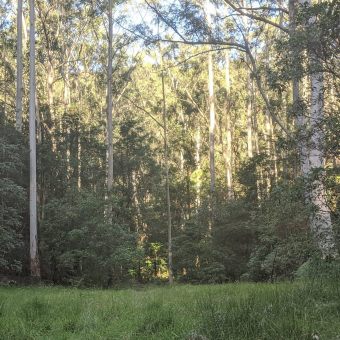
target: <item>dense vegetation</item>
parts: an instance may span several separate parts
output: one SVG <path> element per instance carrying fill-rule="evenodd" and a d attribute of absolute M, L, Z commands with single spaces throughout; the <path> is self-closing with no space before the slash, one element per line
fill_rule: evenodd
<path fill-rule="evenodd" d="M 340 126 L 339 103 L 339 1 L 329 1 L 301 6 L 295 1 L 282 1 L 279 10 L 269 10 L 278 2 L 258 1 L 264 7 L 253 11 L 251 0 L 236 8 L 235 1 L 211 1 L 207 14 L 198 1 L 114 2 L 112 91 L 113 113 L 112 144 L 109 140 L 108 125 L 108 1 L 36 0 L 36 99 L 38 242 L 41 278 L 46 282 L 82 286 L 108 286 L 125 283 L 167 281 L 169 274 L 169 241 L 172 247 L 172 269 L 175 281 L 187 283 L 221 283 L 237 281 L 274 281 L 294 278 L 299 268 L 313 257 L 331 260 L 338 255 L 340 230 L 339 195 L 339 140 Z M 254 325 L 246 322 L 257 319 L 261 339 L 284 338 L 281 331 L 288 328 L 292 339 L 306 339 L 315 331 L 330 339 L 340 334 L 339 324 L 318 322 L 320 314 L 339 315 L 339 300 L 330 305 L 330 288 L 319 291 L 308 286 L 283 284 L 271 287 L 251 285 L 211 287 L 185 287 L 167 291 L 167 302 L 160 290 L 109 292 L 54 289 L 1 290 L 0 309 L 0 338 L 35 338 L 58 334 L 102 334 L 104 338 L 114 329 L 117 335 L 131 338 L 146 334 L 151 338 L 189 336 L 190 331 L 216 339 L 224 339 L 227 332 L 235 332 L 231 339 L 254 339 Z M 18 119 L 16 6 L 10 1 L 0 1 L 0 274 L 18 279 L 30 275 L 29 162 L 29 72 L 29 41 L 25 23 L 23 38 L 23 95 L 22 128 Z M 321 100 L 315 104 L 315 85 L 320 86 L 322 78 Z M 28 5 L 24 1 L 23 18 L 28 21 Z M 113 151 L 113 169 L 109 167 L 110 144 Z M 114 324 L 102 324 L 107 317 L 114 318 Z M 147 312 L 134 319 L 139 309 Z M 206 314 L 199 316 L 199 304 Z M 12 318 L 21 309 L 19 320 Z M 166 199 L 169 184 L 170 203 Z M 296 97 L 294 84 L 300 88 Z M 172 234 L 169 239 L 169 216 Z"/>

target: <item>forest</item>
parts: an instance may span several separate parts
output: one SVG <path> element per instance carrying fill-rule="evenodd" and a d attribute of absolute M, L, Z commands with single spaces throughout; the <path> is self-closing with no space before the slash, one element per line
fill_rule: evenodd
<path fill-rule="evenodd" d="M 306 274 L 312 263 L 338 265 L 340 225 L 339 198 L 340 185 L 339 38 L 340 5 L 338 1 L 272 0 L 143 0 L 44 0 L 16 1 L 0 0 L 0 272 L 3 278 L 17 282 L 32 282 L 81 287 L 107 287 L 138 284 L 187 283 L 267 282 L 290 281 Z"/>
<path fill-rule="evenodd" d="M 268 340 L 277 339 L 340 340 L 340 100 L 340 2 L 336 0 L 0 0 L 0 339 L 105 339 Z"/>

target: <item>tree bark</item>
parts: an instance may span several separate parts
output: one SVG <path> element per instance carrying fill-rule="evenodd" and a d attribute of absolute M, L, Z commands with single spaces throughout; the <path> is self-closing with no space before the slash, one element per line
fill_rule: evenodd
<path fill-rule="evenodd" d="M 112 129 L 113 129 L 112 113 L 113 109 L 112 94 L 112 75 L 113 71 L 112 67 L 113 51 L 112 43 L 113 37 L 113 33 L 112 10 L 112 0 L 109 0 L 109 11 L 108 15 L 109 21 L 109 26 L 108 49 L 108 56 L 107 91 L 107 134 L 108 156 L 108 161 L 107 184 L 107 188 L 109 192 L 112 190 L 113 182 L 113 133 Z"/>
<path fill-rule="evenodd" d="M 309 48 L 308 53 L 311 72 L 310 77 L 311 95 L 310 102 L 310 141 L 309 164 L 309 174 L 312 179 L 309 198 L 314 208 L 310 218 L 310 226 L 316 240 L 319 249 L 321 253 L 322 258 L 334 258 L 338 256 L 338 251 L 336 246 L 334 232 L 332 228 L 332 224 L 330 210 L 327 201 L 327 194 L 323 183 L 324 171 L 324 135 L 322 125 L 324 114 L 324 78 L 322 68 L 322 62 L 319 58 L 321 47 L 320 41 L 317 32 L 312 31 L 316 17 L 311 17 L 308 22 L 307 25 L 310 30 L 310 38 L 313 39 L 309 44 Z M 300 1 L 305 5 L 312 6 L 311 0 Z"/>
<path fill-rule="evenodd" d="M 303 176 L 307 175 L 309 171 L 309 167 L 308 152 L 306 130 L 307 126 L 307 122 L 302 108 L 302 104 L 300 90 L 300 80 L 297 74 L 296 70 L 293 70 L 292 77 L 293 104 L 293 108 L 295 112 L 296 119 L 295 120 L 297 130 L 298 138 L 298 144 L 300 164 L 300 169 Z M 289 32 L 290 36 L 293 37 L 295 33 L 296 29 L 296 10 L 297 12 L 296 4 L 303 4 L 305 0 L 289 0 L 289 21 L 290 19 L 289 27 L 290 25 Z M 293 63 L 298 63 L 298 55 L 294 47 L 292 52 L 294 60 Z"/>
<path fill-rule="evenodd" d="M 16 95 L 16 127 L 17 131 L 22 132 L 22 110 L 23 88 L 23 0 L 18 0 L 17 7 L 17 72 Z"/>
<path fill-rule="evenodd" d="M 246 114 L 247 122 L 247 147 L 248 157 L 251 158 L 253 157 L 253 136 L 252 115 L 252 81 L 251 72 L 252 71 L 248 70 L 247 75 L 247 104 L 246 102 L 247 110 L 247 116 Z M 249 59 L 247 56 L 247 60 Z"/>
<path fill-rule="evenodd" d="M 34 0 L 30 0 L 30 58 L 29 77 L 30 75 L 29 84 L 30 91 L 29 106 L 29 134 L 30 156 L 30 199 L 29 197 L 30 205 L 30 255 L 31 275 L 36 278 L 40 278 L 40 267 L 38 251 L 37 215 L 37 192 L 36 169 L 36 102 L 36 92 L 35 69 L 35 13 Z"/>
<path fill-rule="evenodd" d="M 201 155 L 201 129 L 199 121 L 198 120 L 197 124 L 195 136 L 195 144 L 196 152 L 195 156 L 196 166 L 197 175 L 196 192 L 196 213 L 197 213 L 200 207 L 201 203 Z"/>
<path fill-rule="evenodd" d="M 210 192 L 212 196 L 215 191 L 215 128 L 216 124 L 215 111 L 214 85 L 213 55 L 211 51 L 208 54 L 208 78 L 209 100 L 209 145 L 210 167 Z"/>
<path fill-rule="evenodd" d="M 168 259 L 169 285 L 173 284 L 173 267 L 172 244 L 172 229 L 171 206 L 170 194 L 169 181 L 169 170 L 168 143 L 167 122 L 166 99 L 165 90 L 164 71 L 162 70 L 162 86 L 163 108 L 163 115 L 164 137 L 164 152 L 165 164 L 166 186 L 166 193 L 167 211 L 168 233 Z"/>
<path fill-rule="evenodd" d="M 231 119 L 232 121 L 231 112 L 231 107 L 230 103 L 231 101 L 230 94 L 231 96 L 230 73 L 230 57 L 229 52 L 230 51 L 226 50 L 225 59 L 226 65 L 225 69 L 226 75 L 225 73 L 227 102 L 226 106 L 227 108 L 226 117 L 226 140 L 227 144 L 226 149 L 226 169 L 227 189 L 227 193 L 228 199 L 232 199 L 234 197 L 233 186 L 232 163 L 232 128 Z"/>

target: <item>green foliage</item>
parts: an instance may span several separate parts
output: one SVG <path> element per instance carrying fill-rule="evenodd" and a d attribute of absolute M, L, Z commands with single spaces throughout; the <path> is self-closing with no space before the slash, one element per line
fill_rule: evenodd
<path fill-rule="evenodd" d="M 300 181 L 299 146 L 305 140 L 310 148 L 313 143 L 309 127 L 310 91 L 304 80 L 323 65 L 325 97 L 324 119 L 320 122 L 324 136 L 323 152 L 327 161 L 324 179 L 334 228 L 340 244 L 339 211 L 339 118 L 337 102 L 339 89 L 338 36 L 339 2 L 334 0 L 310 6 L 299 6 L 296 31 L 287 34 L 259 20 L 248 18 L 248 24 L 235 12 L 225 13 L 224 1 L 211 1 L 219 15 L 212 15 L 213 23 L 208 27 L 202 6 L 194 1 L 155 1 L 141 10 L 148 11 L 144 23 L 136 29 L 147 42 L 134 44 L 137 34 L 127 35 L 135 29 L 135 18 L 125 14 L 135 13 L 134 3 L 114 0 L 113 85 L 113 189 L 107 193 L 107 124 L 106 120 L 107 62 L 107 2 L 43 0 L 37 4 L 36 32 L 37 104 L 37 173 L 39 246 L 43 280 L 60 284 L 108 286 L 132 281 L 161 283 L 167 280 L 168 246 L 167 204 L 165 190 L 163 99 L 160 59 L 162 55 L 169 152 L 168 156 L 175 279 L 181 282 L 202 283 L 221 283 L 241 280 L 270 281 L 290 279 L 315 251 L 309 232 L 309 216 L 313 209 L 304 203 L 309 181 Z M 14 2 L 0 0 L 0 123 L 0 272 L 13 273 L 23 267 L 22 274 L 28 275 L 29 223 L 27 201 L 28 187 L 26 151 L 22 146 L 28 133 L 27 100 L 28 48 L 24 45 L 23 134 L 14 132 L 15 110 L 16 24 Z M 210 192 L 210 142 L 213 136 L 209 130 L 208 47 L 213 40 L 225 43 L 212 46 L 216 118 L 214 149 L 216 186 L 214 194 Z M 155 18 L 160 36 L 168 40 L 169 25 L 192 44 L 155 44 L 154 24 L 147 28 L 147 23 L 156 12 L 162 16 Z M 171 307 L 157 321 L 153 314 L 137 332 L 153 335 L 170 322 L 169 333 L 172 328 L 173 313 Z M 256 14 L 290 29 L 289 15 L 266 9 L 273 1 L 263 1 Z M 300 80 L 303 100 L 292 103 L 292 79 Z M 230 157 L 233 181 L 232 198 L 226 182 L 226 168 Z M 244 54 L 245 36 L 255 60 L 256 68 Z M 232 48 L 229 54 L 229 77 L 226 77 L 226 52 L 224 48 Z M 78 322 L 71 320 L 64 328 L 76 332 Z M 296 119 L 302 115 L 308 123 L 298 130 Z M 273 114 L 289 132 L 284 134 L 269 113 Z M 252 136 L 252 157 L 248 149 L 250 131 Z M 40 311 L 39 302 L 27 308 Z M 311 52 L 316 52 L 317 62 L 310 60 Z M 217 330 L 217 339 L 226 330 Z M 230 93 L 226 81 L 230 77 Z M 232 142 L 229 149 L 228 140 L 231 134 Z M 249 1 L 244 2 L 250 12 Z"/>
<path fill-rule="evenodd" d="M 250 278 L 257 280 L 274 280 L 282 278 L 292 278 L 299 266 L 307 260 L 314 248 L 311 239 L 309 232 L 308 221 L 309 211 L 304 202 L 304 186 L 302 182 L 298 181 L 292 185 L 287 185 L 283 183 L 273 189 L 270 195 L 257 211 L 256 216 L 253 222 L 253 226 L 256 233 L 257 242 L 249 261 L 249 270 Z"/>
<path fill-rule="evenodd" d="M 65 197 L 59 200 L 53 200 L 44 206 L 46 216 L 41 226 L 42 239 L 41 243 L 42 263 L 47 275 L 56 282 L 86 284 L 99 284 L 103 286 L 129 278 L 128 269 L 134 266 L 137 256 L 135 245 L 135 236 L 124 223 L 121 217 L 123 215 L 121 203 L 113 197 L 108 200 L 104 199 L 101 193 L 96 194 L 84 191 L 78 192 L 68 192 Z M 108 209 L 112 209 L 111 214 Z"/>
<path fill-rule="evenodd" d="M 21 136 L 11 126 L 1 125 L 0 128 L 0 271 L 12 273 L 20 271 L 22 258 L 20 258 L 23 244 L 23 233 L 24 225 L 23 216 L 26 212 L 27 197 L 23 185 L 23 181 L 25 169 L 23 161 L 25 158 L 25 150 L 22 145 Z"/>

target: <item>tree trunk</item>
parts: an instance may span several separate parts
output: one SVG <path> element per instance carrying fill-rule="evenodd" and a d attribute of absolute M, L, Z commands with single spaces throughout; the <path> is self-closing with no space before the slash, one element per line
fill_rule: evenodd
<path fill-rule="evenodd" d="M 318 57 L 321 50 L 320 42 L 317 32 L 310 36 L 315 40 L 310 43 L 308 53 L 311 71 L 310 80 L 311 84 L 310 125 L 311 125 L 310 140 L 309 167 L 310 169 L 309 174 L 313 179 L 311 185 L 311 189 L 309 197 L 314 209 L 310 217 L 310 225 L 323 259 L 324 258 L 334 258 L 338 256 L 338 252 L 336 246 L 334 233 L 332 226 L 330 211 L 327 202 L 327 194 L 323 183 L 324 171 L 324 156 L 323 152 L 324 146 L 324 135 L 322 127 L 322 123 L 324 114 L 324 82 L 322 68 L 322 63 Z M 307 24 L 311 30 L 316 18 L 312 17 Z M 311 0 L 306 0 L 302 2 L 308 5 L 306 6 L 311 6 Z"/>
<path fill-rule="evenodd" d="M 196 213 L 197 213 L 200 207 L 201 203 L 201 159 L 200 155 L 201 151 L 201 128 L 198 120 L 197 125 L 195 139 L 196 152 L 195 156 L 196 166 L 197 175 L 196 192 Z"/>
<path fill-rule="evenodd" d="M 246 108 L 246 114 L 247 136 L 247 153 L 249 158 L 253 158 L 253 128 L 252 124 L 253 94 L 252 73 L 249 67 L 247 67 L 247 85 Z M 244 37 L 248 42 L 249 28 L 249 21 L 248 17 L 243 17 L 243 25 L 246 31 Z M 246 61 L 249 66 L 251 62 L 248 52 L 246 56 Z M 242 0 L 242 7 L 246 6 L 244 0 Z"/>
<path fill-rule="evenodd" d="M 247 147 L 248 157 L 251 158 L 253 157 L 253 137 L 252 116 L 252 83 L 251 72 L 252 71 L 248 70 L 247 75 L 247 116 L 246 114 L 247 120 Z M 248 56 L 247 59 L 249 59 Z"/>
<path fill-rule="evenodd" d="M 208 78 L 209 100 L 209 113 L 210 121 L 209 119 L 210 124 L 209 129 L 209 144 L 210 166 L 210 192 L 212 196 L 215 189 L 215 128 L 216 124 L 215 113 L 215 109 L 214 86 L 214 78 L 213 61 L 213 57 L 212 52 L 208 52 Z"/>
<path fill-rule="evenodd" d="M 226 74 L 225 73 L 226 79 L 226 89 L 227 101 L 226 106 L 227 110 L 226 115 L 226 140 L 227 144 L 226 149 L 226 169 L 227 189 L 227 193 L 228 199 L 232 199 L 234 196 L 233 188 L 232 165 L 232 130 L 231 119 L 232 121 L 231 112 L 231 100 L 230 96 L 231 92 L 230 77 L 230 57 L 229 52 L 230 51 L 226 50 L 225 58 L 226 66 L 225 70 Z"/>
<path fill-rule="evenodd" d="M 113 133 L 112 128 L 113 130 L 112 113 L 113 109 L 112 94 L 112 76 L 113 68 L 112 70 L 113 49 L 112 45 L 113 35 L 112 9 L 112 0 L 109 0 L 109 14 L 108 12 L 109 23 L 108 56 L 107 91 L 107 134 L 108 156 L 108 161 L 107 184 L 107 189 L 109 192 L 112 190 L 113 182 Z"/>
<path fill-rule="evenodd" d="M 30 91 L 29 106 L 29 133 L 30 155 L 30 199 L 29 197 L 30 204 L 30 253 L 31 275 L 36 278 L 40 278 L 40 268 L 38 250 L 37 218 L 37 194 L 36 171 L 36 111 L 35 113 L 36 106 L 35 102 L 36 98 L 35 91 L 36 93 L 35 72 L 35 15 L 34 0 L 30 0 L 30 60 L 29 77 L 30 75 L 29 84 Z"/>
<path fill-rule="evenodd" d="M 162 86 L 163 108 L 163 115 L 164 137 L 164 152 L 165 164 L 166 186 L 166 192 L 167 210 L 168 232 L 168 262 L 169 280 L 169 284 L 173 284 L 173 270 L 172 247 L 172 230 L 171 207 L 170 195 L 169 180 L 169 174 L 168 145 L 167 122 L 166 100 L 165 91 L 164 72 L 162 69 Z"/>
<path fill-rule="evenodd" d="M 17 131 L 22 132 L 22 110 L 23 88 L 23 45 L 22 47 L 23 41 L 23 0 L 18 0 L 17 9 L 17 69 L 16 104 L 16 127 Z"/>
<path fill-rule="evenodd" d="M 300 82 L 299 77 L 297 72 L 293 69 L 292 75 L 293 99 L 293 108 L 295 112 L 296 120 L 295 120 L 298 136 L 298 147 L 300 163 L 300 169 L 303 176 L 307 175 L 309 171 L 308 151 L 307 142 L 306 130 L 307 126 L 307 122 L 303 111 L 302 106 L 300 91 Z M 296 28 L 296 7 L 297 3 L 303 4 L 306 1 L 302 0 L 289 0 L 289 5 L 290 35 L 293 36 L 295 32 Z M 293 52 L 294 63 L 298 63 L 298 56 L 294 48 Z"/>

